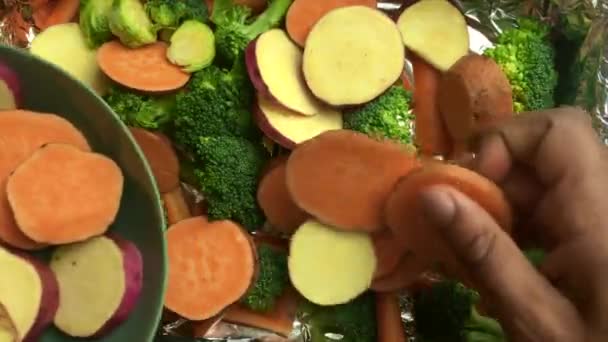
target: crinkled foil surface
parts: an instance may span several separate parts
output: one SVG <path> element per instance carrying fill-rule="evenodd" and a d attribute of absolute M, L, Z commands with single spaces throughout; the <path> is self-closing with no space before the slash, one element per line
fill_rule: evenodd
<path fill-rule="evenodd" d="M 510 0 L 452 0 L 466 15 L 471 31 L 471 49 L 477 53 L 492 45 L 492 40 L 506 28 L 513 26 L 518 16 L 529 15 L 541 18 L 551 23 L 557 33 L 565 43 L 557 48 L 557 54 L 572 54 L 566 69 L 577 75 L 563 85 L 574 97 L 574 101 L 592 114 L 604 141 L 608 144 L 608 0 L 526 0 L 522 1 Z M 162 342 L 225 341 L 304 342 L 308 342 L 307 326 L 300 316 L 294 323 L 291 336 L 280 336 L 270 332 L 218 320 L 208 322 L 209 327 L 205 336 L 193 340 L 191 322 L 167 315 L 160 324 L 157 341 Z M 27 0 L 0 0 L 0 43 L 27 49 L 38 31 L 34 23 Z M 395 19 L 403 7 L 414 0 L 379 0 L 379 8 Z M 413 327 L 409 298 L 405 292 L 401 299 L 404 329 L 411 331 Z M 202 197 L 195 189 L 184 184 L 184 190 L 193 201 L 202 201 Z M 334 340 L 341 341 L 340 335 L 336 335 Z M 411 67 L 406 68 L 411 78 Z"/>

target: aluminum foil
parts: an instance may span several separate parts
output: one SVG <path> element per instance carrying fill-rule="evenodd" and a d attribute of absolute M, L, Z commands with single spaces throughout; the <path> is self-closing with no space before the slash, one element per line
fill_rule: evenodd
<path fill-rule="evenodd" d="M 559 104 L 575 104 L 583 107 L 593 114 L 598 129 L 608 144 L 608 0 L 453 0 L 454 4 L 460 8 L 467 18 L 471 35 L 471 49 L 478 53 L 492 45 L 492 40 L 505 29 L 514 25 L 518 16 L 534 16 L 545 20 L 553 25 L 556 36 L 560 75 Z M 159 327 L 158 342 L 229 341 L 309 342 L 308 327 L 300 317 L 296 317 L 290 336 L 281 336 L 272 332 L 223 321 L 220 316 L 205 322 L 207 332 L 194 338 L 193 323 L 166 312 Z M 0 43 L 27 49 L 38 32 L 28 0 L 0 0 Z M 379 9 L 396 19 L 404 8 L 415 0 L 379 0 Z M 413 318 L 411 314 L 411 302 L 406 292 L 401 298 L 402 318 L 405 330 L 411 333 L 413 329 Z M 199 208 L 203 200 L 202 195 L 193 187 L 184 184 L 183 188 L 192 208 Z M 406 73 L 411 77 L 411 65 L 407 63 Z M 340 335 L 332 336 L 337 341 L 341 340 Z"/>

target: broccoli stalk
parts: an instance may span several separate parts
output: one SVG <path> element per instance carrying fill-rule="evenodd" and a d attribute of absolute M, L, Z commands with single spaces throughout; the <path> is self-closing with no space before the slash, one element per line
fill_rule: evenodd
<path fill-rule="evenodd" d="M 207 202 L 208 210 L 208 216 L 210 220 L 232 220 L 240 224 L 250 231 L 258 230 L 264 223 L 265 219 L 256 199 L 258 180 L 267 159 L 267 155 L 260 144 L 256 145 L 242 138 L 225 136 L 217 137 L 201 137 L 197 140 L 198 144 L 195 154 L 197 167 L 194 171 L 194 176 Z"/>
<path fill-rule="evenodd" d="M 126 125 L 136 127 L 152 130 L 162 130 L 171 122 L 175 108 L 175 96 L 171 95 L 166 95 L 154 97 L 146 94 L 141 94 L 116 85 L 114 85 L 108 91 L 104 98 L 106 102 Z"/>
<path fill-rule="evenodd" d="M 367 292 L 348 303 L 334 306 L 318 306 L 305 300 L 299 308 L 302 323 L 307 325 L 312 342 L 329 342 L 336 340 L 327 337 L 333 335 L 341 335 L 340 341 L 345 342 L 376 342 L 377 330 L 375 308 L 375 297 L 372 292 Z"/>
<path fill-rule="evenodd" d="M 416 330 L 421 339 L 436 342 L 492 342 L 507 341 L 502 328 L 496 320 L 479 314 L 475 307 L 479 300 L 479 294 L 473 290 L 456 281 L 444 280 L 419 293 L 414 296 L 414 306 L 413 311 L 416 324 Z"/>
<path fill-rule="evenodd" d="M 259 270 L 259 274 L 253 287 L 241 301 L 247 307 L 254 311 L 267 312 L 273 308 L 278 297 L 282 295 L 289 282 L 289 278 L 287 268 L 287 257 L 285 252 L 278 251 L 267 245 L 261 245 L 256 249 L 258 250 Z"/>
<path fill-rule="evenodd" d="M 281 22 L 286 14 L 293 0 L 270 0 L 267 9 L 252 21 L 251 18 L 251 11 L 248 7 L 234 4 L 233 0 L 215 0 L 211 20 L 217 27 L 215 32 L 218 56 L 224 60 L 229 65 L 235 61 L 245 49 L 248 43 L 267 30 L 277 27 Z"/>
<path fill-rule="evenodd" d="M 557 73 L 555 69 L 555 54 L 554 47 L 548 39 L 549 30 L 547 26 L 535 19 L 521 18 L 518 21 L 518 27 L 505 30 L 498 38 L 494 47 L 486 50 L 483 54 L 496 61 L 505 73 L 511 85 L 513 92 L 513 99 L 515 112 L 532 111 L 554 107 L 554 93 L 557 82 Z"/>
<path fill-rule="evenodd" d="M 355 110 L 345 116 L 344 121 L 345 128 L 361 132 L 373 138 L 381 140 L 388 139 L 407 145 L 413 145 L 412 132 L 412 128 L 413 116 L 410 111 L 411 93 L 400 86 L 392 86 L 382 95 L 362 107 Z"/>

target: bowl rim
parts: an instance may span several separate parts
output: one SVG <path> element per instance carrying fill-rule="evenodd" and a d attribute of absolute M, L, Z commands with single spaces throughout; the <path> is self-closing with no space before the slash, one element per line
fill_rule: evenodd
<path fill-rule="evenodd" d="M 21 59 L 27 60 L 29 62 L 41 64 L 46 68 L 63 77 L 68 79 L 83 91 L 92 97 L 96 98 L 98 105 L 101 105 L 110 116 L 113 121 L 117 124 L 129 140 L 142 164 L 148 180 L 153 187 L 153 199 L 155 203 L 156 210 L 156 214 L 160 220 L 160 226 L 162 253 L 163 262 L 161 271 L 163 276 L 161 287 L 161 303 L 153 314 L 154 318 L 154 328 L 144 334 L 145 341 L 153 341 L 157 334 L 161 321 L 164 308 L 164 297 L 168 283 L 168 253 L 164 227 L 168 227 L 163 207 L 161 194 L 156 183 L 150 166 L 142 150 L 131 133 L 128 127 L 105 101 L 95 91 L 73 76 L 54 64 L 30 53 L 27 49 L 4 44 L 0 44 L 0 56 L 4 54 L 15 54 Z M 24 89 L 20 90 L 23 94 Z"/>

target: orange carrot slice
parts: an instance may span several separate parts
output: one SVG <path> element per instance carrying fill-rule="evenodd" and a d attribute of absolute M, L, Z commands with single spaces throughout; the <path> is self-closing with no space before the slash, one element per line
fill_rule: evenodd
<path fill-rule="evenodd" d="M 167 214 L 167 219 L 170 226 L 178 222 L 191 217 L 190 209 L 184 197 L 182 189 L 178 185 L 178 187 L 171 191 L 166 193 L 162 196 L 163 201 Z"/>
<path fill-rule="evenodd" d="M 366 6 L 372 8 L 377 8 L 377 0 L 295 0 L 290 7 L 286 16 L 286 30 L 293 41 L 300 46 L 303 47 L 309 33 L 318 20 L 331 10 L 348 6 Z"/>
<path fill-rule="evenodd" d="M 64 244 L 82 241 L 105 233 L 117 215 L 122 195 L 124 179 L 121 169 L 112 159 L 100 154 L 83 151 L 76 147 L 65 144 L 47 144 L 32 154 L 28 159 L 18 166 L 8 178 L 6 185 L 6 194 L 16 222 L 23 233 L 34 241 L 50 244 Z"/>
<path fill-rule="evenodd" d="M 53 0 L 55 1 L 50 1 L 43 4 L 39 2 L 35 4 L 40 7 L 36 9 L 32 8 L 34 10 L 33 15 L 36 25 L 39 29 L 43 30 L 51 26 L 71 22 L 77 16 L 80 6 L 80 0 Z"/>
<path fill-rule="evenodd" d="M 254 246 L 248 234 L 238 225 L 230 221 L 220 221 L 208 222 L 204 217 L 193 217 L 179 222 L 171 226 L 166 233 L 169 263 L 168 285 L 165 297 L 165 306 L 170 310 L 189 320 L 203 320 L 213 317 L 230 305 L 238 301 L 249 289 L 256 275 L 256 254 Z"/>
<path fill-rule="evenodd" d="M 500 225 L 505 231 L 510 233 L 512 222 L 512 210 L 503 192 L 496 184 L 471 170 L 456 165 L 439 163 L 428 163 L 423 168 L 413 172 L 401 179 L 386 203 L 385 214 L 386 222 L 395 235 L 397 241 L 405 248 L 412 251 L 416 257 L 435 263 L 444 263 L 447 267 L 456 266 L 451 252 L 433 227 L 425 220 L 417 197 L 421 191 L 430 186 L 441 184 L 451 186 L 468 196 L 486 210 Z"/>
<path fill-rule="evenodd" d="M 401 311 L 399 303 L 399 298 L 397 293 L 378 293 L 375 296 L 376 304 L 377 338 L 377 342 L 405 342 L 407 341 L 401 316 Z"/>
<path fill-rule="evenodd" d="M 224 313 L 224 320 L 229 322 L 267 330 L 271 331 L 283 336 L 288 336 L 292 331 L 298 304 L 298 297 L 296 291 L 289 287 L 285 292 L 276 302 L 271 311 L 263 313 L 256 312 L 246 308 L 239 304 L 231 305 Z"/>
<path fill-rule="evenodd" d="M 401 258 L 405 252 L 395 240 L 393 233 L 390 230 L 386 229 L 385 230 L 372 234 L 372 241 L 374 246 L 374 250 L 376 254 L 377 262 L 376 270 L 374 276 L 375 279 L 383 277 L 393 272 L 398 265 Z"/>
<path fill-rule="evenodd" d="M 426 262 L 426 260 L 417 257 L 411 253 L 404 253 L 395 269 L 389 274 L 383 277 L 374 279 L 371 285 L 371 289 L 378 292 L 389 292 L 402 290 L 408 287 L 413 282 L 425 271 L 430 267 L 430 263 Z"/>
<path fill-rule="evenodd" d="M 14 247 L 30 250 L 43 248 L 44 244 L 37 243 L 26 236 L 17 228 L 6 194 L 6 181 L 10 173 L 40 147 L 49 143 L 64 143 L 76 146 L 84 151 L 90 151 L 90 147 L 84 136 L 68 121 L 54 114 L 42 113 L 20 110 L 0 112 L 0 115 L 0 166 L 0 240 Z"/>
<path fill-rule="evenodd" d="M 175 189 L 179 184 L 179 176 L 180 168 L 178 158 L 173 148 L 169 139 L 161 133 L 155 132 L 151 132 L 142 128 L 130 127 L 131 132 L 145 156 L 151 168 L 160 192 L 165 193 Z"/>
<path fill-rule="evenodd" d="M 287 164 L 287 186 L 293 200 L 302 209 L 324 223 L 345 230 L 369 232 L 377 231 L 383 229 L 383 206 L 388 196 L 399 178 L 419 166 L 419 162 L 413 154 L 402 146 L 388 142 L 381 142 L 374 140 L 363 134 L 347 130 L 334 130 L 322 134 L 298 146 L 291 154 Z"/>
<path fill-rule="evenodd" d="M 125 46 L 118 41 L 112 41 L 103 44 L 97 51 L 97 61 L 101 70 L 112 80 L 124 86 L 142 91 L 155 92 L 162 92 L 175 90 L 181 88 L 188 82 L 190 75 L 182 70 L 167 59 L 166 54 L 168 45 L 163 42 L 158 42 L 138 48 L 132 49 Z"/>
<path fill-rule="evenodd" d="M 294 232 L 298 227 L 306 221 L 308 215 L 297 206 L 293 201 L 288 191 L 286 181 L 286 159 L 281 163 L 273 167 L 262 179 L 259 185 L 257 193 L 257 198 L 259 205 L 265 214 L 272 227 L 283 233 L 290 234 Z"/>
<path fill-rule="evenodd" d="M 415 116 L 415 130 L 416 142 L 419 146 L 422 153 L 429 155 L 442 155 L 447 154 L 450 150 L 450 138 L 439 110 L 438 97 L 438 90 L 441 77 L 441 73 L 429 64 L 417 56 L 413 55 L 410 57 L 412 62 L 414 75 L 414 93 L 413 97 L 414 105 L 413 111 Z"/>

